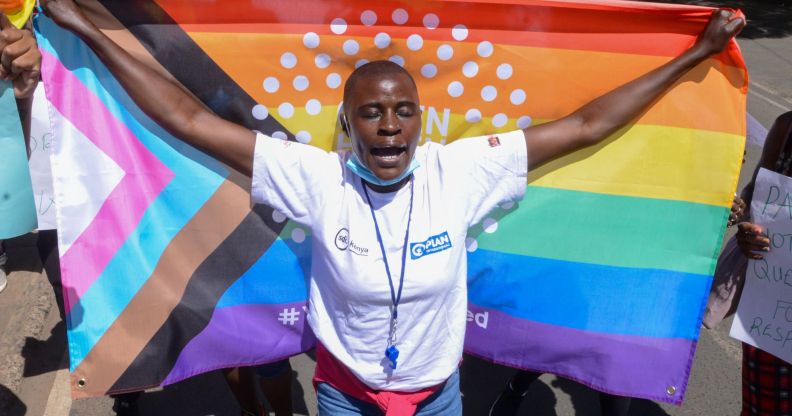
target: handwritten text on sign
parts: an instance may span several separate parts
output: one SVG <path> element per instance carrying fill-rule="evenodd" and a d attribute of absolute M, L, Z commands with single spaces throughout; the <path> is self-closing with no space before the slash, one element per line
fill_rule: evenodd
<path fill-rule="evenodd" d="M 760 260 L 751 260 L 748 267 L 745 286 L 735 319 L 731 329 L 731 336 L 755 346 L 788 362 L 792 362 L 792 179 L 762 168 L 757 177 L 751 208 L 753 221 L 763 227 L 771 245 L 770 252 L 764 254 L 764 258 Z"/>

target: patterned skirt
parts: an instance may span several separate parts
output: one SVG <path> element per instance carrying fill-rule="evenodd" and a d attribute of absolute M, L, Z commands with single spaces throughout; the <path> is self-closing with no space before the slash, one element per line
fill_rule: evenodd
<path fill-rule="evenodd" d="M 792 416 L 792 365 L 772 355 L 743 342 L 742 392 L 743 406 L 741 416 Z"/>

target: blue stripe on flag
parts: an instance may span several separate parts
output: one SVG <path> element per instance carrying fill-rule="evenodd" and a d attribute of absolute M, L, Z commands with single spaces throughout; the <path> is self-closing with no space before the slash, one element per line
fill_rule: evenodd
<path fill-rule="evenodd" d="M 482 307 L 495 309 L 513 316 L 542 323 L 589 331 L 612 334 L 670 338 L 697 339 L 701 316 L 711 281 L 709 276 L 654 269 L 627 268 L 562 261 L 510 254 L 480 249 L 468 255 L 469 301 Z"/>
<path fill-rule="evenodd" d="M 248 304 L 283 304 L 306 301 L 308 296 L 307 281 L 310 275 L 310 260 L 311 238 L 307 237 L 303 243 L 298 244 L 290 240 L 277 239 L 257 262 L 228 289 L 218 302 L 216 309 Z"/>

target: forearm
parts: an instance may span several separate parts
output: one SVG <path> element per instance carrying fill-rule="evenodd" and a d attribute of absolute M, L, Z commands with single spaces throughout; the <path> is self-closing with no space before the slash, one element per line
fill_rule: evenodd
<path fill-rule="evenodd" d="M 30 143 L 31 122 L 32 110 L 33 96 L 23 98 L 18 98 L 16 101 L 24 138 L 28 156 L 30 156 L 30 148 L 29 141 Z"/>
<path fill-rule="evenodd" d="M 255 135 L 251 130 L 222 119 L 209 110 L 199 101 L 181 86 L 136 59 L 100 31 L 96 26 L 83 16 L 77 7 L 70 1 L 58 2 L 51 0 L 45 2 L 47 10 L 56 9 L 60 23 L 81 38 L 97 55 L 113 74 L 133 100 L 146 114 L 175 137 L 203 150 L 247 176 L 251 174 L 255 144 Z"/>
<path fill-rule="evenodd" d="M 183 91 L 181 87 L 144 64 L 132 56 L 104 34 L 90 22 L 86 23 L 74 31 L 97 55 L 113 74 L 130 96 L 141 109 L 157 123 L 174 135 L 197 146 L 205 148 L 212 143 L 195 142 L 201 138 L 194 137 L 190 129 L 192 122 L 199 113 L 208 111 L 194 97 Z"/>

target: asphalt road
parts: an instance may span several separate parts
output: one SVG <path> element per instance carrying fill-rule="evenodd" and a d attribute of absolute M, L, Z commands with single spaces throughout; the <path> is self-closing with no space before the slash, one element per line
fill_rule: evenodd
<path fill-rule="evenodd" d="M 71 415 L 88 416 L 109 415 L 112 400 L 105 398 L 70 401 L 68 394 L 64 329 L 45 278 L 40 272 L 31 235 L 10 242 L 11 263 L 10 287 L 0 295 L 0 405 L 7 404 L 4 416 Z M 736 1 L 744 7 L 754 26 L 746 30 L 739 41 L 751 73 L 751 87 L 748 98 L 749 113 L 764 127 L 769 127 L 777 115 L 792 108 L 792 6 L 790 2 L 766 2 L 767 6 Z M 679 407 L 640 400 L 633 401 L 631 416 L 686 415 L 737 415 L 740 407 L 740 346 L 728 336 L 729 321 L 715 330 L 702 332 L 685 405 Z M 212 372 L 166 388 L 146 393 L 139 401 L 142 415 L 237 415 L 238 408 L 222 377 Z M 522 415 L 598 415 L 597 394 L 575 383 L 551 376 L 544 376 L 531 389 L 522 410 Z M 467 356 L 462 367 L 464 400 L 467 415 L 482 415 L 513 371 Z M 295 408 L 298 414 L 315 414 L 316 404 L 310 381 L 314 364 L 310 357 L 303 355 L 292 359 L 295 376 Z M 740 188 L 753 170 L 760 151 L 757 146 L 749 146 Z M 712 1 L 699 3 L 718 4 Z"/>

